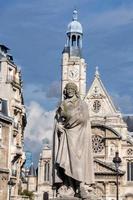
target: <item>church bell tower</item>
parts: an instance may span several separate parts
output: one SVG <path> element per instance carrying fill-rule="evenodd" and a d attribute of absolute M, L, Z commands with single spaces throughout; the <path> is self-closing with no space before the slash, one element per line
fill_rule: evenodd
<path fill-rule="evenodd" d="M 79 92 L 81 99 L 82 99 L 85 97 L 86 93 L 86 65 L 85 61 L 82 57 L 82 43 L 83 33 L 82 26 L 78 20 L 78 15 L 77 10 L 74 10 L 73 13 L 72 21 L 68 24 L 67 32 L 66 33 L 67 39 L 62 55 L 62 98 L 63 100 L 63 92 L 65 85 L 69 82 L 73 82 L 78 86 Z"/>

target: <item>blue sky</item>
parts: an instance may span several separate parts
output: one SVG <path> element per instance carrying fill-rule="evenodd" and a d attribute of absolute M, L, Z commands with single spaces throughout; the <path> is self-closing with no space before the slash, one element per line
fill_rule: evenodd
<path fill-rule="evenodd" d="M 98 64 L 102 80 L 107 90 L 114 100 L 116 104 L 118 104 L 122 113 L 133 113 L 133 106 L 132 102 L 133 96 L 133 55 L 133 0 L 127 0 L 73 0 L 69 1 L 63 0 L 25 0 L 21 1 L 15 0 L 5 0 L 7 1 L 0 0 L 0 23 L 1 27 L 0 32 L 0 43 L 3 43 L 10 48 L 15 61 L 22 70 L 24 85 L 24 94 L 28 120 L 28 124 L 26 130 L 26 148 L 29 149 L 34 150 L 35 153 L 40 151 L 42 139 L 46 137 L 50 138 L 51 136 L 52 125 L 48 125 L 53 121 L 54 110 L 59 100 L 59 89 L 61 77 L 61 54 L 65 44 L 67 24 L 71 21 L 73 9 L 76 8 L 79 14 L 79 20 L 83 26 L 84 35 L 83 42 L 83 54 L 88 65 L 87 72 L 87 87 L 89 88 L 94 76 L 95 68 Z M 47 125 L 44 121 L 48 120 Z M 36 152 L 34 149 L 36 144 Z M 35 139 L 39 138 L 37 142 Z"/>

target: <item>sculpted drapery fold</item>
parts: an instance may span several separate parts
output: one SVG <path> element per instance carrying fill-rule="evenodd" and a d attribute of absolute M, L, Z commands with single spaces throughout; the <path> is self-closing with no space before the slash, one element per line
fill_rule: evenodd
<path fill-rule="evenodd" d="M 83 101 L 76 95 L 71 95 L 71 90 L 69 94 L 69 90 L 73 89 L 69 86 L 71 88 L 67 88 L 68 98 L 62 101 L 56 112 L 55 121 L 55 125 L 53 141 L 53 183 L 60 183 L 65 181 L 65 176 L 70 177 L 75 180 L 81 183 L 88 184 L 93 184 L 94 182 L 93 156 L 92 147 L 91 129 L 89 117 L 87 104 Z"/>

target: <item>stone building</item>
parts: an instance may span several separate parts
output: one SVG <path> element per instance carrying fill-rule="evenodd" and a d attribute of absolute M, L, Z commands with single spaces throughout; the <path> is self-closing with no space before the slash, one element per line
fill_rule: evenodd
<path fill-rule="evenodd" d="M 44 197 L 48 197 L 48 196 L 52 197 L 53 195 L 52 187 L 51 182 L 51 149 L 48 144 L 47 146 L 46 144 L 46 147 L 44 144 L 44 147 L 40 155 L 38 166 L 38 175 L 37 192 L 37 199 L 40 200 L 44 198 Z"/>
<path fill-rule="evenodd" d="M 9 144 L 9 138 L 10 126 L 11 126 L 13 122 L 12 118 L 11 118 L 7 116 L 5 111 L 1 109 L 0 116 L 0 199 L 6 200 L 8 196 L 8 185 L 9 175 L 8 160 Z"/>
<path fill-rule="evenodd" d="M 68 25 L 66 36 L 67 36 L 67 41 L 62 54 L 62 85 L 61 83 L 62 91 L 62 100 L 63 98 L 63 90 L 66 84 L 71 81 L 77 84 L 79 91 L 80 96 L 88 105 L 88 111 L 90 116 L 92 129 L 92 138 L 94 157 L 94 164 L 95 174 L 96 188 L 95 190 L 99 200 L 116 200 L 116 169 L 113 160 L 116 152 L 118 151 L 122 161 L 118 171 L 119 175 L 119 190 L 120 200 L 129 200 L 133 199 L 133 139 L 130 135 L 127 125 L 123 119 L 121 112 L 117 110 L 111 98 L 108 93 L 103 84 L 97 66 L 95 74 L 94 79 L 89 90 L 86 93 L 86 65 L 85 61 L 82 56 L 82 42 L 83 32 L 82 25 L 78 22 L 76 9 L 73 13 L 73 20 Z M 51 149 L 47 147 L 43 149 L 43 150 L 39 160 L 38 169 L 38 199 L 41 199 L 47 192 L 52 198 L 52 189 L 50 180 L 51 174 L 49 175 L 51 171 Z"/>
<path fill-rule="evenodd" d="M 14 62 L 12 56 L 8 54 L 9 49 L 4 45 L 0 45 L 0 161 L 1 159 L 0 166 L 0 199 L 5 200 L 9 198 L 9 189 L 7 184 L 10 179 L 12 186 L 11 195 L 13 199 L 18 199 L 18 192 L 19 186 L 21 182 L 20 175 L 21 168 L 25 160 L 25 156 L 23 148 L 24 136 L 24 129 L 26 125 L 26 119 L 24 103 L 22 91 L 22 86 L 21 71 Z"/>

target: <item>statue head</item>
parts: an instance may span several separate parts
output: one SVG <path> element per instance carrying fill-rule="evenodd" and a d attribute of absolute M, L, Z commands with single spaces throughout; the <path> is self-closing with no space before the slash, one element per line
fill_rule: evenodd
<path fill-rule="evenodd" d="M 71 98 L 75 95 L 78 99 L 79 97 L 78 88 L 76 84 L 72 82 L 68 82 L 70 83 L 67 83 L 65 87 L 63 92 L 64 96 L 65 99 L 70 98 Z"/>

